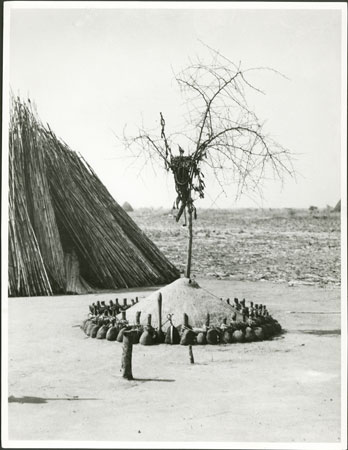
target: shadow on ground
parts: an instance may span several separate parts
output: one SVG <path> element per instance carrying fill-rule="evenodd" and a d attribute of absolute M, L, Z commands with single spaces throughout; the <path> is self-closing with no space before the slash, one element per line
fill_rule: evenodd
<path fill-rule="evenodd" d="M 46 403 L 49 401 L 54 401 L 61 400 L 70 401 L 91 400 L 99 400 L 95 398 L 81 398 L 77 397 L 63 398 L 44 398 L 31 396 L 27 396 L 19 397 L 9 396 L 8 401 L 10 403 L 20 403 L 39 404 Z"/>
<path fill-rule="evenodd" d="M 305 334 L 309 334 L 318 336 L 333 335 L 341 335 L 341 331 L 340 329 L 324 330 L 317 329 L 314 329 L 310 330 L 301 330 L 300 332 Z"/>
<path fill-rule="evenodd" d="M 175 382 L 175 380 L 173 379 L 168 379 L 150 378 L 135 378 L 131 381 L 148 382 L 154 381 L 157 382 Z"/>

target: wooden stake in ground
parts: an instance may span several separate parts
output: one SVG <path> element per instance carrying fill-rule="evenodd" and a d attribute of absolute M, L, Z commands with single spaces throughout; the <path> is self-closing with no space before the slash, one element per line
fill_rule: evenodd
<path fill-rule="evenodd" d="M 159 344 L 164 343 L 165 339 L 165 336 L 162 330 L 162 295 L 160 291 L 158 294 L 158 322 L 157 339 L 157 343 Z"/>
<path fill-rule="evenodd" d="M 192 345 L 189 345 L 189 351 L 190 363 L 193 364 L 194 364 L 194 360 L 192 348 Z"/>
<path fill-rule="evenodd" d="M 185 276 L 186 278 L 190 278 L 191 272 L 192 250 L 193 232 L 193 230 L 192 217 L 193 213 L 191 204 L 187 207 L 188 213 L 188 242 L 187 259 L 185 271 Z"/>
<path fill-rule="evenodd" d="M 123 373 L 122 374 L 123 378 L 125 378 L 129 380 L 133 380 L 132 369 L 132 358 L 133 338 L 133 334 L 132 330 L 128 331 L 125 331 L 123 335 L 123 342 L 122 365 L 122 369 Z"/>

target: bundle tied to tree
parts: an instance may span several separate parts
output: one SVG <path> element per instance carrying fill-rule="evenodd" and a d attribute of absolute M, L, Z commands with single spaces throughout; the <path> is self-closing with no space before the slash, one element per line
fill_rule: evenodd
<path fill-rule="evenodd" d="M 179 221 L 187 206 L 189 212 L 194 214 L 195 220 L 197 217 L 196 211 L 191 194 L 193 190 L 198 192 L 200 198 L 204 198 L 204 189 L 205 185 L 203 179 L 203 175 L 198 166 L 199 160 L 195 159 L 193 155 L 184 156 L 184 150 L 179 146 L 180 155 L 172 157 L 170 163 L 170 168 L 174 176 L 176 191 L 178 195 L 174 205 L 179 210 L 176 216 L 176 221 Z M 197 180 L 197 185 L 194 184 L 195 177 Z"/>

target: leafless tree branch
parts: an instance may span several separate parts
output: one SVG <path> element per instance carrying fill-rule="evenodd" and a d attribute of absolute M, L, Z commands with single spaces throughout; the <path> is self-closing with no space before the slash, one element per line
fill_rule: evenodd
<path fill-rule="evenodd" d="M 287 175 L 294 175 L 291 152 L 273 140 L 265 130 L 265 125 L 257 116 L 255 111 L 249 107 L 247 99 L 249 92 L 265 95 L 263 90 L 250 81 L 246 75 L 252 71 L 266 70 L 285 76 L 272 68 L 264 67 L 242 69 L 241 63 L 236 64 L 217 50 L 203 44 L 211 52 L 211 62 L 207 64 L 199 58 L 190 62 L 188 66 L 175 76 L 187 108 L 186 119 L 186 127 L 175 134 L 166 135 L 164 115 L 160 113 L 161 128 L 159 137 L 141 128 L 136 136 L 132 138 L 125 137 L 126 148 L 138 148 L 137 155 L 153 159 L 158 159 L 164 162 L 166 170 L 170 170 L 176 157 L 172 151 L 175 139 L 180 135 L 185 137 L 189 148 L 185 149 L 195 166 L 190 169 L 190 187 L 199 190 L 194 180 L 202 181 L 202 171 L 211 169 L 221 187 L 230 181 L 237 183 L 237 196 L 241 195 L 247 190 L 261 190 L 262 182 L 267 179 L 270 172 L 281 180 Z"/>

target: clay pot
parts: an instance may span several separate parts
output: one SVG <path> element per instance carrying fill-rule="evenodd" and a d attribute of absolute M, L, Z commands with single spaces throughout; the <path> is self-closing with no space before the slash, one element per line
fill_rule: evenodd
<path fill-rule="evenodd" d="M 165 341 L 166 344 L 176 345 L 180 343 L 180 336 L 178 331 L 176 327 L 171 325 L 172 326 L 169 326 L 166 332 Z"/>
<path fill-rule="evenodd" d="M 154 336 L 153 328 L 148 326 L 144 328 L 144 330 L 140 337 L 139 342 L 142 345 L 153 345 L 154 343 L 153 334 Z"/>
<path fill-rule="evenodd" d="M 91 331 L 92 329 L 96 324 L 92 321 L 91 321 L 87 324 L 86 329 L 86 335 L 89 336 L 90 336 Z"/>
<path fill-rule="evenodd" d="M 197 344 L 202 345 L 206 345 L 207 343 L 206 333 L 204 332 L 200 332 L 199 334 L 198 332 L 197 339 Z"/>
<path fill-rule="evenodd" d="M 143 331 L 141 328 L 141 330 L 137 329 L 133 329 L 132 332 L 132 343 L 135 344 L 139 344 L 139 340 L 141 335 Z"/>
<path fill-rule="evenodd" d="M 106 339 L 109 341 L 115 341 L 117 339 L 118 331 L 118 327 L 114 326 L 111 326 L 108 330 L 106 335 Z"/>
<path fill-rule="evenodd" d="M 232 335 L 232 341 L 235 343 L 239 343 L 244 342 L 244 334 L 242 330 L 235 330 Z"/>
<path fill-rule="evenodd" d="M 245 341 L 248 342 L 252 342 L 256 340 L 255 335 L 252 328 L 251 327 L 247 327 L 245 331 Z"/>
<path fill-rule="evenodd" d="M 273 335 L 278 334 L 281 329 L 280 325 L 279 324 L 279 323 L 274 320 L 272 320 L 272 322 L 270 324 L 271 330 L 272 328 L 272 332 L 271 336 L 275 336 Z"/>
<path fill-rule="evenodd" d="M 143 329 L 139 327 L 139 328 L 133 330 L 133 344 L 138 344 L 139 342 L 140 337 L 143 332 Z"/>
<path fill-rule="evenodd" d="M 87 329 L 87 328 L 90 323 L 91 323 L 91 319 L 88 319 L 84 321 L 83 324 L 82 329 L 84 332 L 85 334 Z"/>
<path fill-rule="evenodd" d="M 181 337 L 180 344 L 183 345 L 193 345 L 195 340 L 195 333 L 191 330 L 189 329 L 185 329 Z"/>
<path fill-rule="evenodd" d="M 229 329 L 225 329 L 222 335 L 222 343 L 229 344 L 233 342 L 232 337 L 232 331 Z"/>
<path fill-rule="evenodd" d="M 269 338 L 273 336 L 275 331 L 273 325 L 269 323 L 265 323 L 267 324 L 262 325 L 263 330 L 266 337 L 267 338 Z"/>
<path fill-rule="evenodd" d="M 254 327 L 254 332 L 256 339 L 257 340 L 261 341 L 264 340 L 265 337 L 262 327 L 256 327 L 255 329 Z"/>
<path fill-rule="evenodd" d="M 154 334 L 154 342 L 157 344 L 161 344 L 165 342 L 165 337 L 166 337 L 163 331 L 161 330 L 156 330 Z"/>
<path fill-rule="evenodd" d="M 211 329 L 209 329 L 207 333 L 207 343 L 213 345 L 214 345 L 218 344 L 218 340 L 219 334 L 217 330 L 213 328 Z"/>
<path fill-rule="evenodd" d="M 98 331 L 101 326 L 102 325 L 96 324 L 91 328 L 90 335 L 91 338 L 96 338 Z"/>
<path fill-rule="evenodd" d="M 108 331 L 108 325 L 102 325 L 99 329 L 96 336 L 97 339 L 105 339 L 106 337 L 106 335 Z"/>
<path fill-rule="evenodd" d="M 248 326 L 247 324 L 243 322 L 239 322 L 238 324 L 237 322 L 237 330 L 239 330 L 243 332 L 244 335 L 245 333 L 245 331 Z"/>
<path fill-rule="evenodd" d="M 117 336 L 117 342 L 121 342 L 119 343 L 123 342 L 123 335 L 126 330 L 127 330 L 126 327 L 124 327 L 120 329 Z"/>
<path fill-rule="evenodd" d="M 275 321 L 274 319 L 274 325 L 275 331 L 276 333 L 280 333 L 282 330 L 281 326 L 276 319 Z"/>
<path fill-rule="evenodd" d="M 253 327 L 255 325 L 255 321 L 250 317 L 249 317 L 246 322 L 249 327 Z"/>
<path fill-rule="evenodd" d="M 237 322 L 231 322 L 229 328 L 232 334 L 233 334 L 233 332 L 239 329 Z"/>
<path fill-rule="evenodd" d="M 80 326 L 81 329 L 84 330 L 87 322 L 88 321 L 88 317 L 87 319 L 83 320 Z"/>

